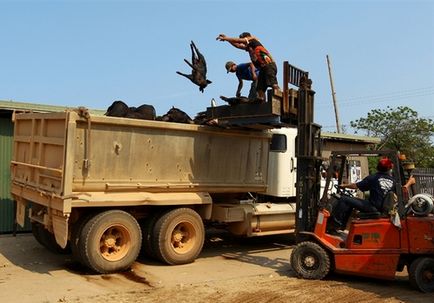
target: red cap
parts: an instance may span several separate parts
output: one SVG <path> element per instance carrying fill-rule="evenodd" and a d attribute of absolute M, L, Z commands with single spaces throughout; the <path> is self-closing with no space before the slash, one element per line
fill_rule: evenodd
<path fill-rule="evenodd" d="M 381 159 L 380 159 L 377 166 L 377 170 L 382 171 L 387 171 L 393 168 L 393 162 L 388 158 L 383 158 Z"/>

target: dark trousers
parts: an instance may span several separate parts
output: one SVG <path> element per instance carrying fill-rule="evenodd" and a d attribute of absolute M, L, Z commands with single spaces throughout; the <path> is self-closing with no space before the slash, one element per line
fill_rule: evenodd
<path fill-rule="evenodd" d="M 338 201 L 332 212 L 332 221 L 335 229 L 345 229 L 347 224 L 348 219 L 349 219 L 354 208 L 362 212 L 378 212 L 377 208 L 372 205 L 369 201 L 343 195 Z"/>
<path fill-rule="evenodd" d="M 248 97 L 249 100 L 256 100 L 257 98 L 257 81 L 252 81 Z"/>

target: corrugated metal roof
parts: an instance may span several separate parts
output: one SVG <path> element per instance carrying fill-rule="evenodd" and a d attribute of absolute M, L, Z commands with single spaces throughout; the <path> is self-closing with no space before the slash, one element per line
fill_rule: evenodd
<path fill-rule="evenodd" d="M 322 132 L 321 134 L 321 138 L 335 140 L 343 141 L 360 142 L 371 144 L 377 144 L 381 143 L 381 139 L 376 137 L 372 137 L 356 135 L 345 134 L 337 133 Z"/>
<path fill-rule="evenodd" d="M 71 107 L 59 106 L 40 104 L 20 102 L 12 101 L 8 101 L 0 100 L 0 109 L 14 111 L 23 111 L 46 112 L 58 112 L 63 111 L 67 109 L 73 109 L 76 107 Z M 92 109 L 88 109 L 92 114 L 99 115 L 103 115 L 107 110 Z"/>

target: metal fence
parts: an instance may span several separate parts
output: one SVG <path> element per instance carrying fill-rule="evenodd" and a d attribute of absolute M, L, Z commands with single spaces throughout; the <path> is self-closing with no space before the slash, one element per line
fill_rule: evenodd
<path fill-rule="evenodd" d="M 416 180 L 416 184 L 414 185 L 416 190 L 416 193 L 426 193 L 431 195 L 434 196 L 434 168 L 416 168 L 416 169 L 412 171 L 412 175 L 414 176 Z"/>

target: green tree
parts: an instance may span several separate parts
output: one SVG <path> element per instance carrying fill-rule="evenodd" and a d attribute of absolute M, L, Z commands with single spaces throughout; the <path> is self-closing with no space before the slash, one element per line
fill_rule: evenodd
<path fill-rule="evenodd" d="M 375 148 L 381 149 L 393 149 L 401 152 L 414 161 L 417 167 L 434 167 L 434 148 L 432 140 L 434 133 L 434 124 L 433 120 L 418 117 L 418 113 L 410 108 L 405 106 L 394 108 L 388 107 L 383 110 L 379 109 L 375 109 L 368 113 L 366 118 L 361 118 L 351 122 L 351 126 L 357 130 L 364 130 L 368 136 L 378 137 L 382 140 L 380 145 Z"/>

